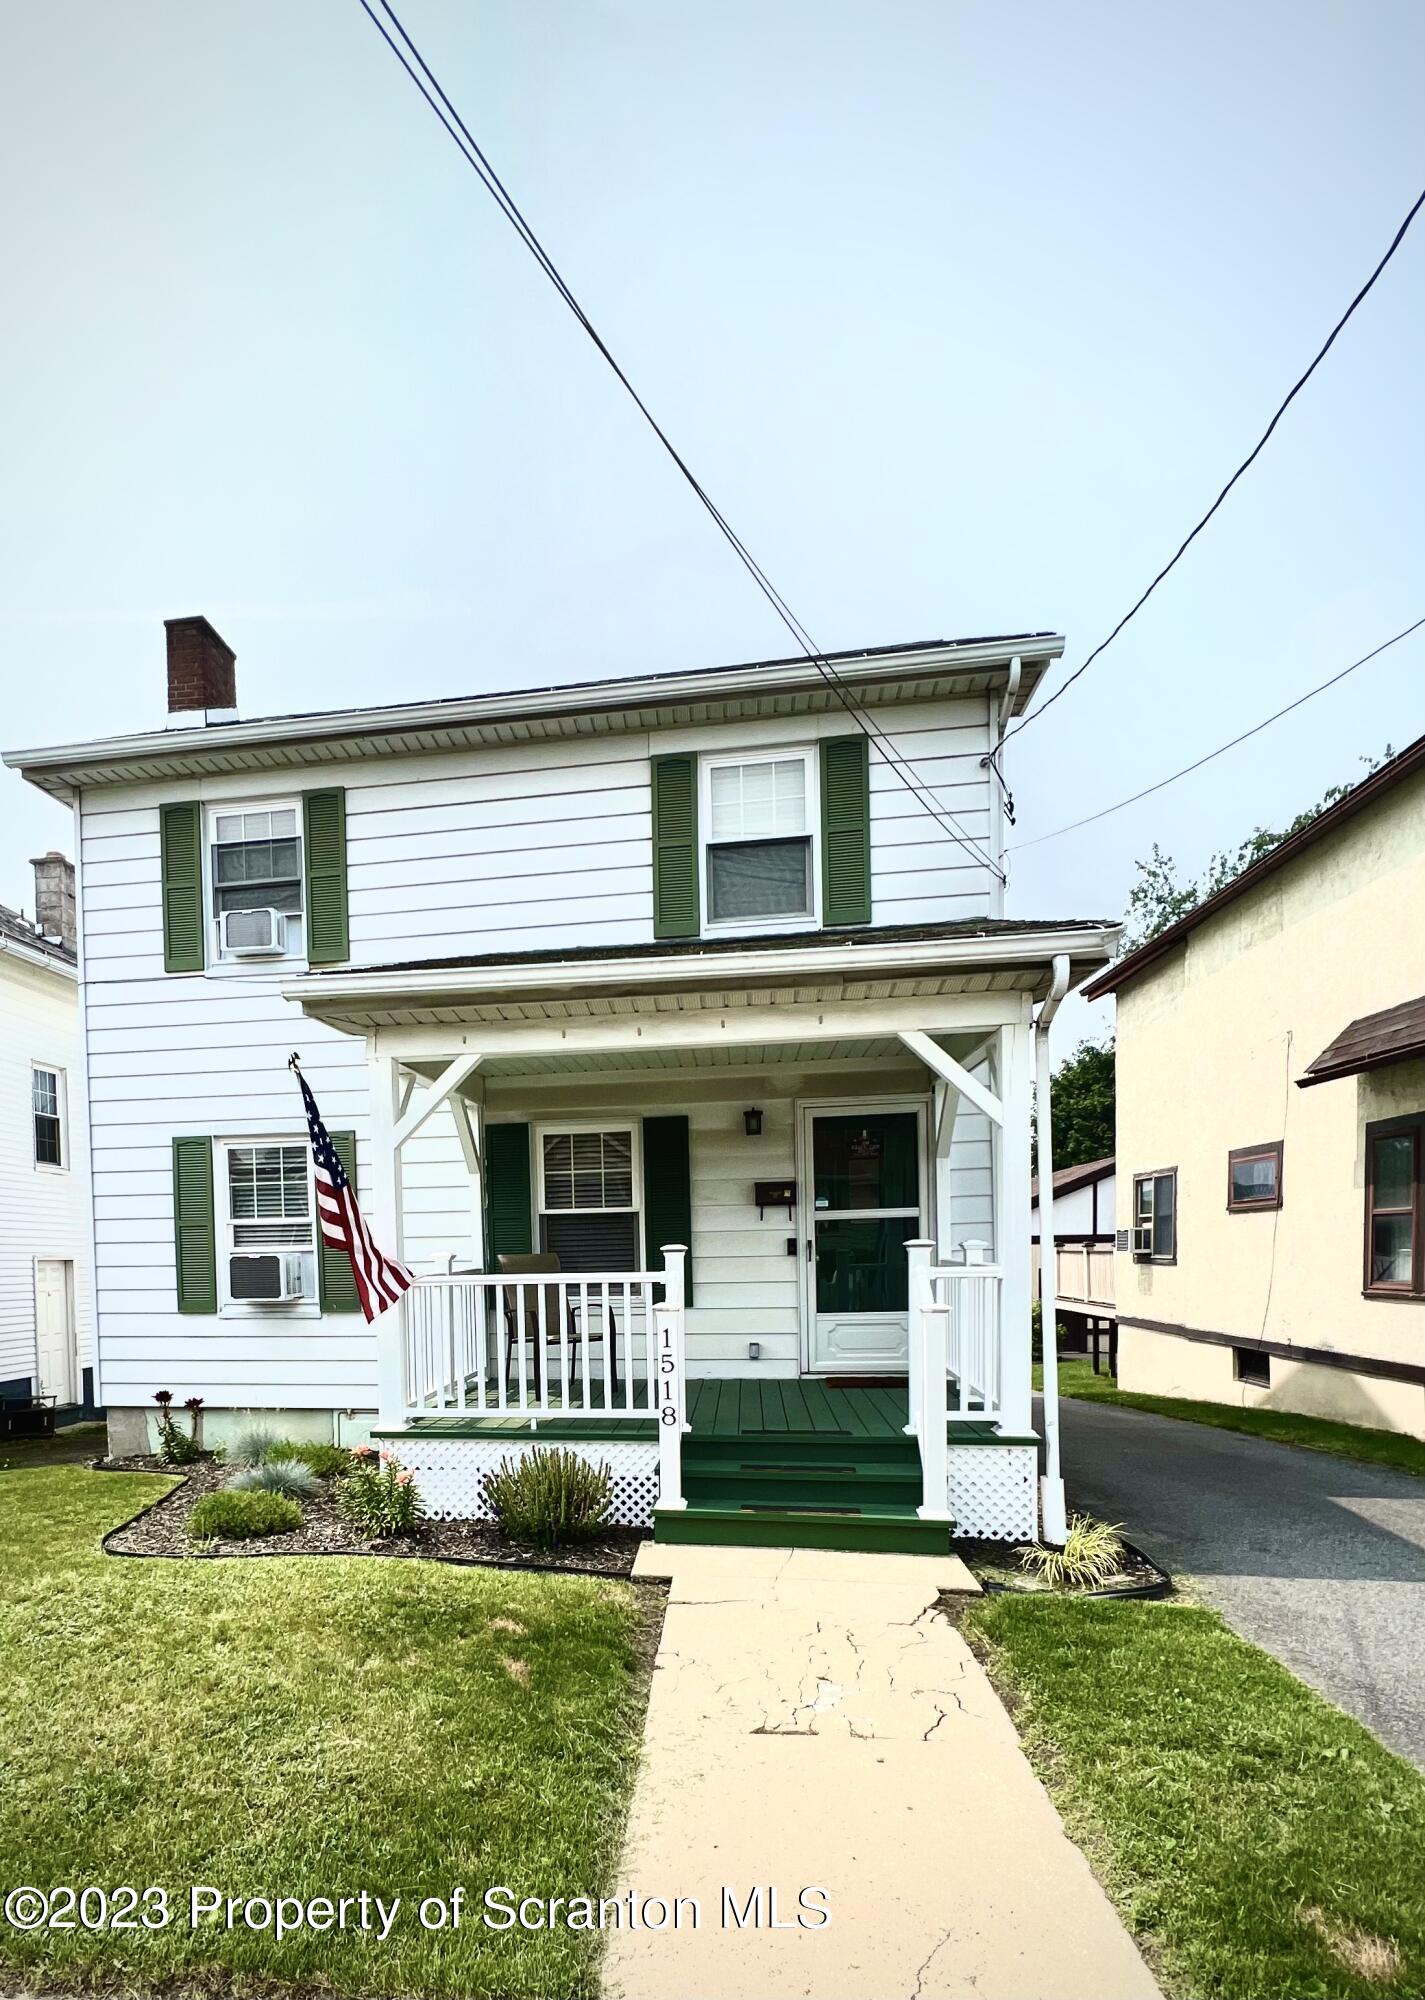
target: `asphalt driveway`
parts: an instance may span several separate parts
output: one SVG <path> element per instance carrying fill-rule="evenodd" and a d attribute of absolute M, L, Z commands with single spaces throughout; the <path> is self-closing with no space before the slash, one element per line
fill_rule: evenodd
<path fill-rule="evenodd" d="M 1188 1578 L 1239 1634 L 1257 1644 L 1374 1731 L 1387 1745 L 1425 1769 L 1425 1479 L 1131 1410 L 1066 1400 L 1061 1404 L 1063 1457 L 1070 1507 L 1124 1523 L 1127 1534 L 1171 1571 Z"/>

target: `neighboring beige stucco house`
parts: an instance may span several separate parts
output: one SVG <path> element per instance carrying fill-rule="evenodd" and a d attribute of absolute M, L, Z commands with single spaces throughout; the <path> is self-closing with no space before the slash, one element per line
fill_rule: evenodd
<path fill-rule="evenodd" d="M 1223 890 L 1090 984 L 1086 997 L 1117 995 L 1117 1088 L 1119 1381 L 1125 1389 L 1294 1410 L 1425 1436 L 1425 785 L 1424 736 Z"/>

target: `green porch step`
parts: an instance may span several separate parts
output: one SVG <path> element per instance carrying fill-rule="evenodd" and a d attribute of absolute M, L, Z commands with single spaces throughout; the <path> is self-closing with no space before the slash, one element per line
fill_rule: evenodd
<path fill-rule="evenodd" d="M 885 1504 L 915 1510 L 922 1497 L 922 1482 L 918 1466 L 902 1467 L 811 1466 L 747 1460 L 739 1464 L 684 1467 L 683 1492 L 688 1501 L 715 1507 L 756 1503 L 808 1509 L 840 1505 Z"/>
<path fill-rule="evenodd" d="M 722 1507 L 691 1504 L 684 1510 L 654 1509 L 655 1540 L 660 1543 L 821 1549 L 928 1554 L 947 1553 L 951 1528 L 946 1522 L 924 1521 L 905 1507 L 868 1505 L 841 1511 L 752 1506 Z"/>

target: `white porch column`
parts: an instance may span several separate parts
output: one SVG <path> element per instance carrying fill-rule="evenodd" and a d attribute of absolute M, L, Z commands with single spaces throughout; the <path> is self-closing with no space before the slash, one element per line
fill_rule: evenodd
<path fill-rule="evenodd" d="M 1031 1178 L 1032 1028 L 1026 1023 L 1000 1029 L 997 1052 L 997 1082 L 1004 1115 L 995 1137 L 995 1258 L 1002 1271 L 1001 1312 L 1001 1428 L 1010 1435 L 1027 1436 L 1032 1428 L 1031 1244 L 1032 1226 Z"/>
<path fill-rule="evenodd" d="M 926 1238 L 906 1242 L 908 1274 L 908 1367 L 907 1371 L 908 1421 L 904 1431 L 908 1435 L 922 1436 L 922 1394 L 924 1377 L 921 1358 L 925 1309 L 934 1303 L 930 1274 L 935 1245 Z"/>
<path fill-rule="evenodd" d="M 403 1259 L 398 1153 L 393 1139 L 400 1105 L 400 1064 L 379 1050 L 379 1034 L 370 1037 L 368 1059 L 372 1175 L 368 1216 L 375 1242 L 390 1255 Z M 405 1306 L 403 1301 L 380 1316 L 375 1323 L 378 1352 L 378 1404 L 381 1424 L 392 1425 L 403 1422 L 405 1403 Z"/>
<path fill-rule="evenodd" d="M 685 1245 L 662 1245 L 665 1301 L 654 1308 L 656 1366 L 658 1371 L 654 1393 L 658 1423 L 659 1479 L 659 1508 L 686 1510 L 681 1477 L 682 1436 L 691 1428 L 686 1419 Z M 626 1366 L 633 1366 L 631 1344 Z"/>

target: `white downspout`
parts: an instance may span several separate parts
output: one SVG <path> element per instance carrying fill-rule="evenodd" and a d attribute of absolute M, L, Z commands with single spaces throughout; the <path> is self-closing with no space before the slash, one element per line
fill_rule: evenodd
<path fill-rule="evenodd" d="M 1036 1094 L 1040 1243 L 1040 1283 L 1042 1346 L 1042 1399 L 1045 1440 L 1045 1471 L 1041 1481 L 1041 1516 L 1043 1541 L 1062 1546 L 1067 1537 L 1066 1497 L 1061 1470 L 1057 1352 L 1057 1267 L 1053 1188 L 1053 1146 L 1051 1092 L 1050 1026 L 1069 985 L 1070 968 L 1067 954 L 1056 954 L 1052 960 L 1051 986 L 1036 1019 Z"/>

